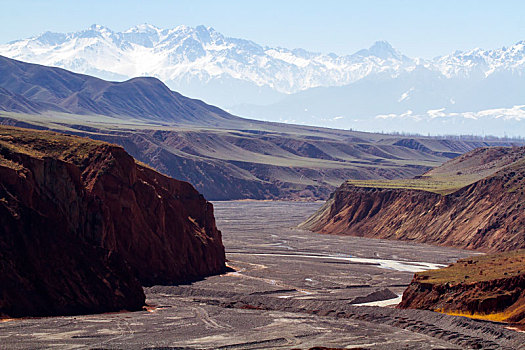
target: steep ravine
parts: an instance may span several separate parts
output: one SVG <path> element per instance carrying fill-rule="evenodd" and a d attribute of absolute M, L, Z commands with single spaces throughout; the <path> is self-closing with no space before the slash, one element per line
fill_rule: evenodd
<path fill-rule="evenodd" d="M 215 225 L 212 205 L 189 184 L 169 178 L 135 162 L 121 147 L 82 138 L 53 133 L 0 127 L 0 270 L 0 315 L 11 317 L 57 315 L 140 309 L 144 304 L 144 295 L 141 285 L 183 282 L 222 272 L 225 268 L 225 256 L 220 234 Z"/>

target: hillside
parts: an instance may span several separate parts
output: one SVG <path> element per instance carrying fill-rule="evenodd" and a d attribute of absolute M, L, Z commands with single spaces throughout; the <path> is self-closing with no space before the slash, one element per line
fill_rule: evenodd
<path fill-rule="evenodd" d="M 21 62 L 0 56 L 0 88 L 1 98 L 0 110 L 22 112 L 44 112 L 49 111 L 75 114 L 100 115 L 118 117 L 124 119 L 140 119 L 159 124 L 168 123 L 179 123 L 187 125 L 216 126 L 227 124 L 231 120 L 239 119 L 215 107 L 207 105 L 201 101 L 190 99 L 170 90 L 160 81 L 154 78 L 136 78 L 121 82 L 110 82 L 89 76 L 73 73 L 62 69 Z"/>
<path fill-rule="evenodd" d="M 121 145 L 134 157 L 169 176 L 189 182 L 210 200 L 245 199 L 326 199 L 333 190 L 348 178 L 361 179 L 389 179 L 413 177 L 452 158 L 477 147 L 512 145 L 509 141 L 473 139 L 459 140 L 407 137 L 265 122 L 240 118 L 200 101 L 190 99 L 170 90 L 156 78 L 137 78 L 119 84 L 66 71 L 62 69 L 29 64 L 0 57 L 0 111 L 0 124 L 58 131 L 88 137 Z"/>
<path fill-rule="evenodd" d="M 508 166 L 515 165 L 525 157 L 525 148 L 509 148 L 496 147 L 492 148 L 479 148 L 446 162 L 442 165 L 412 179 L 401 179 L 394 181 L 376 180 L 347 180 L 347 183 L 358 187 L 421 190 L 445 195 L 452 193 L 466 186 L 490 176 L 504 169 Z"/>
<path fill-rule="evenodd" d="M 320 210 L 300 226 L 304 228 L 323 233 L 346 234 L 365 237 L 415 241 L 492 252 L 525 248 L 525 217 L 523 209 L 525 205 L 525 147 L 515 147 L 513 148 L 487 148 L 475 150 L 430 171 L 417 179 L 388 181 L 348 181 L 338 188 Z"/>
<path fill-rule="evenodd" d="M 216 227 L 211 204 L 189 184 L 166 177 L 138 163 L 120 147 L 106 143 L 52 132 L 34 131 L 2 126 L 0 132 L 0 248 L 3 253 L 0 257 L 0 315 L 16 317 L 72 314 L 141 309 L 144 303 L 144 295 L 140 285 L 186 282 L 225 271 L 225 257 L 220 232 Z"/>
<path fill-rule="evenodd" d="M 402 137 L 278 124 L 255 124 L 239 123 L 238 129 L 222 129 L 203 127 L 156 126 L 148 123 L 116 123 L 114 119 L 97 119 L 93 121 L 91 116 L 56 114 L 38 114 L 0 113 L 0 124 L 40 129 L 48 129 L 88 137 L 121 145 L 134 157 L 168 176 L 189 182 L 210 200 L 251 199 L 325 199 L 347 178 L 366 179 L 391 179 L 413 177 L 473 148 L 512 144 L 507 141 L 455 140 L 457 141 L 416 138 L 409 142 Z"/>
<path fill-rule="evenodd" d="M 433 310 L 450 314 L 490 320 L 525 324 L 525 250 L 510 252 L 491 255 L 484 255 L 461 260 L 443 269 L 432 270 L 416 273 L 413 280 L 404 293 L 402 301 L 398 307 L 403 308 L 416 308 Z"/>

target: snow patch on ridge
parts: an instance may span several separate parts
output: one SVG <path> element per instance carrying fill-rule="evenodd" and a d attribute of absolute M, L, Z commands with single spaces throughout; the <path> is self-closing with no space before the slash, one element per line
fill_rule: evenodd
<path fill-rule="evenodd" d="M 500 108 L 484 110 L 476 112 L 446 112 L 446 108 L 429 110 L 423 114 L 415 114 L 410 110 L 401 114 L 395 114 L 395 113 L 379 115 L 375 116 L 376 119 L 403 119 L 426 120 L 434 119 L 438 118 L 457 117 L 468 119 L 480 120 L 481 119 L 497 119 L 506 120 L 525 121 L 525 105 L 517 105 L 510 108 Z"/>

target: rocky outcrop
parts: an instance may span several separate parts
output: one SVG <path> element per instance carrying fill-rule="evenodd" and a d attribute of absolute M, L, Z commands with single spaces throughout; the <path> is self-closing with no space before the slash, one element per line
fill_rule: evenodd
<path fill-rule="evenodd" d="M 485 256 L 481 258 L 464 259 L 444 269 L 435 271 L 427 271 L 415 274 L 414 279 L 404 293 L 399 308 L 413 308 L 434 310 L 447 313 L 468 315 L 500 321 L 525 324 L 525 251 L 518 251 L 505 255 Z"/>
<path fill-rule="evenodd" d="M 419 190 L 386 188 L 371 188 L 357 187 L 345 182 L 318 212 L 301 225 L 304 228 L 323 233 L 345 234 L 366 237 L 412 241 L 492 252 L 525 248 L 525 166 L 520 162 L 448 195 Z"/>
<path fill-rule="evenodd" d="M 220 234 L 215 225 L 212 205 L 189 184 L 169 178 L 139 164 L 120 147 L 100 142 L 48 132 L 41 132 L 2 127 L 0 131 L 0 277 L 0 314 L 12 317 L 87 313 L 141 308 L 145 298 L 140 285 L 183 282 L 222 272 L 225 268 L 225 256 Z"/>

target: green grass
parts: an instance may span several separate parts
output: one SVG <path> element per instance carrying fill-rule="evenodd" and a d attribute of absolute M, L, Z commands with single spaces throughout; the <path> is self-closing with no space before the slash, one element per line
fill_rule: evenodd
<path fill-rule="evenodd" d="M 446 163 L 428 172 L 422 176 L 412 179 L 380 180 L 347 180 L 347 184 L 359 187 L 420 190 L 445 195 L 452 193 L 460 189 L 484 178 L 489 177 L 504 171 L 508 173 L 521 171 L 525 166 L 525 158 L 520 158 L 523 154 L 509 152 L 508 155 L 491 159 L 485 161 L 486 153 L 491 153 L 482 150 L 473 155 L 469 153 Z M 522 190 L 521 183 L 515 185 L 509 184 L 508 188 L 508 192 Z"/>
<path fill-rule="evenodd" d="M 429 178 L 424 178 L 422 179 L 409 179 L 387 180 L 349 180 L 345 183 L 358 187 L 378 188 L 397 189 L 407 189 L 425 191 L 445 195 L 453 192 L 473 182 L 463 181 L 458 179 L 444 180 Z"/>

